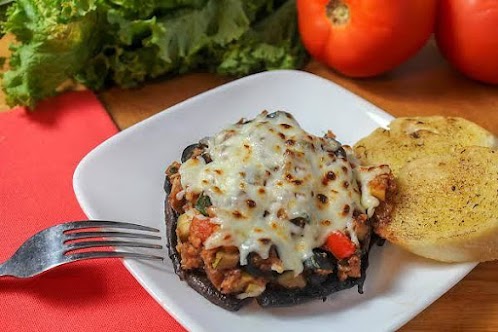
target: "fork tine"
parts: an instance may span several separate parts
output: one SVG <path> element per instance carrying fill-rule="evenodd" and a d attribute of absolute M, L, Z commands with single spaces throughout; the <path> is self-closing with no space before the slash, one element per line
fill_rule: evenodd
<path fill-rule="evenodd" d="M 108 246 L 117 247 L 132 247 L 145 248 L 158 249 L 162 249 L 163 247 L 162 245 L 146 243 L 137 242 L 123 241 L 114 241 L 89 241 L 73 243 L 66 245 L 66 253 L 70 251 L 81 249 L 91 248 L 96 247 L 104 247 Z"/>
<path fill-rule="evenodd" d="M 76 261 L 88 259 L 101 258 L 132 258 L 148 260 L 163 260 L 164 258 L 159 256 L 144 254 L 128 252 L 112 251 L 97 251 L 95 252 L 89 252 L 69 254 L 65 256 L 70 258 L 71 261 Z"/>
<path fill-rule="evenodd" d="M 155 232 L 161 232 L 158 229 L 146 226 L 136 224 L 132 223 L 128 223 L 112 221 L 99 220 L 97 221 L 78 221 L 65 223 L 66 229 L 65 231 L 69 231 L 73 230 L 89 228 L 98 228 L 102 227 L 119 228 L 137 230 Z"/>
<path fill-rule="evenodd" d="M 160 236 L 156 236 L 152 235 L 122 232 L 106 231 L 96 231 L 94 232 L 82 232 L 65 234 L 65 238 L 64 242 L 80 239 L 92 238 L 115 237 L 128 238 L 145 239 L 160 240 L 161 238 Z"/>

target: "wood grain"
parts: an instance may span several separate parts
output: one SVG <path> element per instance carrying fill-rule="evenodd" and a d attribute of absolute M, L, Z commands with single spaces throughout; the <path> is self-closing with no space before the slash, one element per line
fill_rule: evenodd
<path fill-rule="evenodd" d="M 466 79 L 450 68 L 439 54 L 432 40 L 418 55 L 389 74 L 374 79 L 353 80 L 341 76 L 315 62 L 311 62 L 306 66 L 305 70 L 335 82 L 375 104 L 386 111 L 396 116 L 431 115 L 438 114 L 464 117 L 479 124 L 498 135 L 498 87 L 485 85 Z M 498 261 L 480 264 L 466 277 L 448 292 L 403 327 L 399 331 L 498 331 Z M 119 127 L 124 129 L 160 111 L 197 94 L 229 81 L 228 78 L 207 74 L 189 74 L 184 76 L 164 81 L 154 82 L 138 89 L 126 91 L 115 89 L 102 93 L 100 97 Z M 311 94 L 302 98 L 312 98 Z"/>

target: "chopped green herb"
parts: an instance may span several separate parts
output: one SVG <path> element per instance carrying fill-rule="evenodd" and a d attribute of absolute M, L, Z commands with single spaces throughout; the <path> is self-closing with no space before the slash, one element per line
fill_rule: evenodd
<path fill-rule="evenodd" d="M 208 207 L 212 205 L 211 201 L 209 197 L 203 193 L 202 193 L 197 200 L 195 207 L 199 212 L 205 216 L 208 216 L 208 214 L 206 210 Z"/>

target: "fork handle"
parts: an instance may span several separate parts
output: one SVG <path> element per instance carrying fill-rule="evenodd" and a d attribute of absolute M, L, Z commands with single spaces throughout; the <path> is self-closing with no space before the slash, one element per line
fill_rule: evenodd
<path fill-rule="evenodd" d="M 8 266 L 6 262 L 2 264 L 0 264 L 0 277 L 4 276 L 8 276 L 11 275 L 8 270 Z"/>

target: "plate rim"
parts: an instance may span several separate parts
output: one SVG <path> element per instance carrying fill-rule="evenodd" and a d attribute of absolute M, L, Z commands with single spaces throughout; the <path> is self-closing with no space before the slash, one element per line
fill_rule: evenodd
<path fill-rule="evenodd" d="M 285 69 L 262 72 L 246 76 L 223 84 L 200 93 L 168 107 L 145 119 L 140 121 L 108 138 L 92 149 L 80 160 L 73 173 L 72 184 L 76 198 L 83 212 L 91 219 L 97 214 L 85 197 L 84 191 L 79 182 L 82 173 L 88 164 L 109 146 L 126 136 L 133 135 L 133 133 L 149 123 L 155 122 L 157 118 L 162 117 L 166 113 L 170 114 L 179 112 L 190 104 L 221 92 L 261 78 L 267 76 L 291 75 L 299 78 L 310 78 L 327 84 L 343 93 L 355 96 L 356 102 L 360 103 L 385 121 L 394 119 L 395 117 L 364 98 L 336 83 L 318 75 L 302 70 Z M 156 302 L 181 325 L 191 331 L 208 331 L 197 322 L 191 319 L 189 314 L 185 314 L 182 309 L 174 305 L 174 301 L 164 301 L 148 284 L 138 273 L 126 258 L 121 261 L 127 270 Z M 416 310 L 412 310 L 411 314 L 402 319 L 393 320 L 389 328 L 398 329 L 417 316 L 447 292 L 473 270 L 479 263 L 468 263 L 467 267 L 459 274 L 454 276 L 447 284 L 443 291 L 430 294 L 424 305 Z M 375 120 L 378 125 L 383 125 Z"/>

